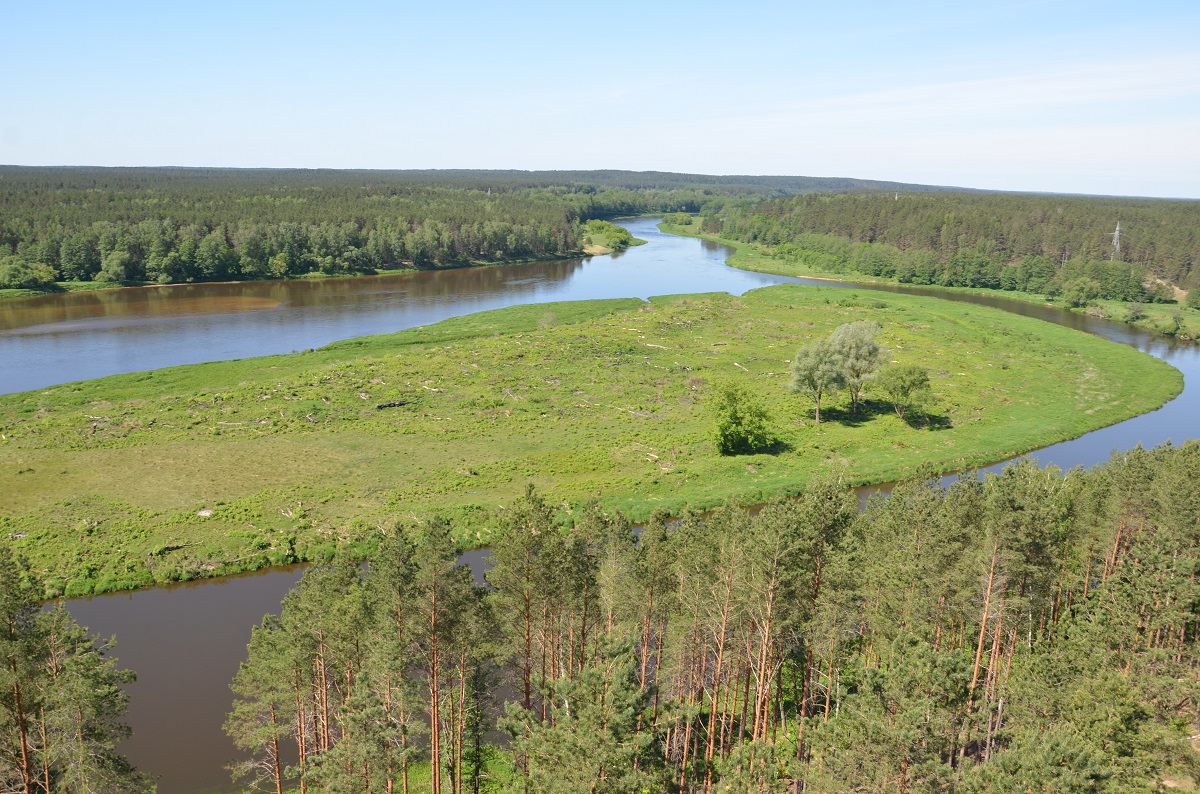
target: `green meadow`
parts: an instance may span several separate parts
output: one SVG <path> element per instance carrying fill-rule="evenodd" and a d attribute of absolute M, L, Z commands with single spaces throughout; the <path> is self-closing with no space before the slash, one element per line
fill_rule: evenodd
<path fill-rule="evenodd" d="M 577 506 L 593 499 L 636 520 L 656 511 L 763 500 L 797 492 L 814 476 L 838 476 L 847 484 L 887 481 L 911 474 L 923 463 L 947 471 L 993 462 L 1157 408 L 1182 389 L 1182 377 L 1173 367 L 1134 350 L 1039 321 L 981 307 L 919 297 L 786 285 L 756 290 L 740 298 L 716 294 L 520 306 L 463 317 L 394 334 L 350 340 L 313 351 L 129 374 L 0 397 L 0 534 L 48 574 L 49 590 L 78 595 L 327 557 L 337 547 L 368 548 L 381 529 L 439 514 L 455 519 L 465 546 L 488 543 L 491 516 L 532 484 L 557 502 L 565 524 Z M 893 360 L 928 367 L 935 397 L 923 412 L 902 422 L 882 399 L 868 393 L 865 413 L 852 417 L 846 395 L 825 399 L 820 426 L 812 422 L 812 401 L 789 392 L 789 362 L 798 347 L 848 321 L 876 321 Z M 726 379 L 749 383 L 769 412 L 777 442 L 771 453 L 724 457 L 715 452 L 705 402 L 713 385 Z"/>

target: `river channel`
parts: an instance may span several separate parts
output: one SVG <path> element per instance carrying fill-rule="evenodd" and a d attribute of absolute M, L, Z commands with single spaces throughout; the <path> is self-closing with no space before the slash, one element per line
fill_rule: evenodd
<path fill-rule="evenodd" d="M 723 264 L 731 250 L 706 241 L 663 235 L 650 218 L 625 222 L 635 236 L 649 241 L 620 255 L 544 263 L 344 279 L 159 287 L 47 296 L 0 303 L 0 394 L 115 373 L 312 348 L 340 339 L 424 325 L 452 316 L 522 303 L 720 291 L 739 294 L 756 287 L 791 281 L 866 290 L 864 285 L 788 278 L 740 271 Z M 250 627 L 278 608 L 282 597 L 301 575 L 295 567 L 67 602 L 76 620 L 102 636 L 117 635 L 120 664 L 138 672 L 127 717 L 135 735 L 121 747 L 133 763 L 158 777 L 161 794 L 232 790 L 224 765 L 236 752 L 220 728 L 231 701 L 228 684 L 244 655 Z M 1183 441 L 1196 434 L 1195 416 L 1200 415 L 1200 349 L 1127 326 L 1043 306 L 985 296 L 890 286 L 878 289 L 919 293 L 992 306 L 1062 324 L 1127 344 L 1168 361 L 1184 373 L 1185 392 L 1161 409 L 1033 453 L 1039 462 L 1067 468 L 1101 462 L 1117 450 Z"/>

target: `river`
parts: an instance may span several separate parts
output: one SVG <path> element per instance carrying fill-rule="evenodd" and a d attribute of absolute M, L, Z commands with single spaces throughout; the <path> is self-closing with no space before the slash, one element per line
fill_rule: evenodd
<path fill-rule="evenodd" d="M 27 391 L 60 383 L 184 364 L 291 352 L 319 347 L 337 340 L 422 326 L 451 317 L 519 304 L 719 291 L 740 294 L 756 287 L 799 280 L 736 270 L 723 265 L 729 249 L 712 243 L 664 235 L 648 219 L 636 219 L 627 225 L 648 244 L 611 256 L 500 266 L 403 273 L 382 276 L 161 286 L 63 293 L 0 301 L 0 394 Z"/>
<path fill-rule="evenodd" d="M 791 281 L 866 290 L 862 285 L 788 278 L 740 271 L 723 265 L 730 249 L 706 241 L 663 235 L 648 218 L 624 224 L 647 243 L 617 256 L 521 265 L 344 279 L 164 287 L 47 296 L 0 304 L 0 392 L 23 391 L 72 380 L 179 364 L 305 349 L 349 337 L 423 325 L 452 316 L 520 303 L 717 291 L 739 294 L 756 287 Z M 127 718 L 135 733 L 122 747 L 133 764 L 158 776 L 162 794 L 231 790 L 224 764 L 235 752 L 220 728 L 231 701 L 228 684 L 244 655 L 250 627 L 278 608 L 281 598 L 301 575 L 296 567 L 67 602 L 74 617 L 98 635 L 117 635 L 119 661 L 137 673 Z M 1063 324 L 1128 344 L 1170 362 L 1184 373 L 1185 392 L 1159 410 L 1032 453 L 1040 462 L 1065 468 L 1102 462 L 1115 450 L 1186 440 L 1200 409 L 1200 348 L 1126 326 L 1048 307 L 985 296 L 888 286 L 882 288 L 985 304 Z"/>

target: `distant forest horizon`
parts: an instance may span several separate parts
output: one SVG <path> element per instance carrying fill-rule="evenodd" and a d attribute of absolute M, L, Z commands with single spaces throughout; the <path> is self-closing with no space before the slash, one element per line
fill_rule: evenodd
<path fill-rule="evenodd" d="M 524 182 L 525 187 L 542 187 L 574 182 L 611 185 L 631 189 L 646 189 L 702 185 L 743 186 L 750 189 L 775 189 L 791 193 L 856 190 L 890 190 L 991 193 L 1075 197 L 1149 199 L 1168 201 L 1200 201 L 1200 195 L 1191 198 L 1165 197 L 1148 194 L 1096 193 L 1069 191 L 1024 190 L 932 183 L 905 182 L 861 177 L 775 174 L 733 174 L 602 168 L 593 169 L 443 168 L 340 168 L 293 166 L 288 167 L 161 165 L 92 165 L 70 164 L 24 165 L 0 163 L 0 183 L 12 172 L 55 171 L 118 172 L 133 176 L 135 172 L 193 172 L 198 179 L 205 174 L 238 173 L 295 177 L 319 174 L 362 175 L 391 175 L 409 178 L 414 182 L 446 185 L 448 181 L 465 188 L 481 177 L 494 177 L 500 183 Z M 489 182 L 479 183 L 485 190 Z"/>
<path fill-rule="evenodd" d="M 1023 270 L 1039 272 L 1034 286 L 1059 290 L 1076 281 L 1081 296 L 1170 303 L 1180 298 L 1171 290 L 1195 288 L 1200 254 L 1200 201 L 995 191 L 840 177 L 709 175 L 652 171 L 376 170 L 160 167 L 0 166 L 0 288 L 48 291 L 120 285 L 164 284 L 363 274 L 582 256 L 588 243 L 587 221 L 638 215 L 686 213 L 703 217 L 703 232 L 767 247 L 782 256 L 842 256 L 841 243 L 876 246 L 870 256 L 890 260 L 869 275 L 896 274 L 915 283 L 1031 289 Z M 1110 240 L 1118 222 L 1124 223 L 1118 251 Z"/>

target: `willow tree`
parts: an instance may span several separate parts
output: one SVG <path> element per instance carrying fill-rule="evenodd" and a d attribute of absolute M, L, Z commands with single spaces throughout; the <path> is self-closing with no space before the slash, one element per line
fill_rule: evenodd
<path fill-rule="evenodd" d="M 898 417 L 903 420 L 908 412 L 923 399 L 927 399 L 930 394 L 930 383 L 928 373 L 925 369 L 917 365 L 908 364 L 887 367 L 878 373 L 875 384 L 891 402 Z"/>
<path fill-rule="evenodd" d="M 845 385 L 851 394 L 853 413 L 858 414 L 862 392 L 868 381 L 872 379 L 887 360 L 887 350 L 877 342 L 877 336 L 881 329 L 878 324 L 868 321 L 858 321 L 840 325 L 831 334 L 830 341 L 840 356 Z"/>
<path fill-rule="evenodd" d="M 817 339 L 797 352 L 791 364 L 792 378 L 790 391 L 803 393 L 813 398 L 815 402 L 815 423 L 819 425 L 821 403 L 824 396 L 840 390 L 847 383 L 841 355 L 836 345 L 828 339 Z"/>

